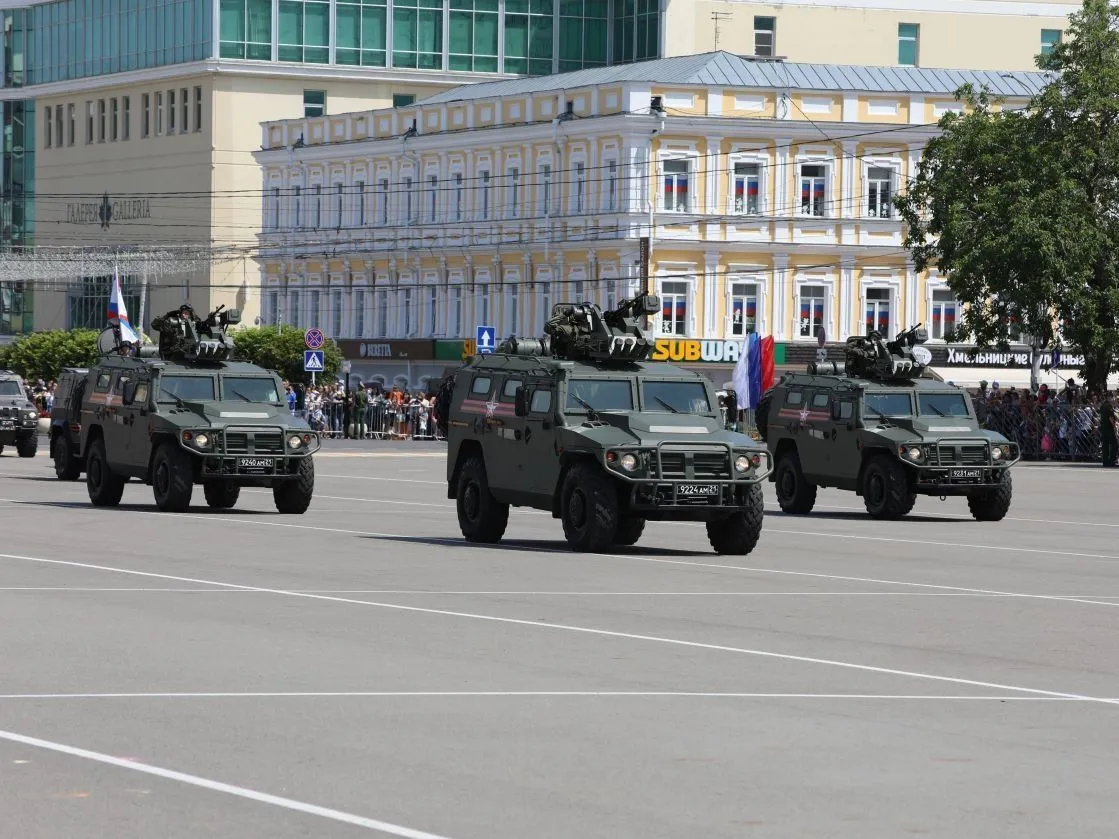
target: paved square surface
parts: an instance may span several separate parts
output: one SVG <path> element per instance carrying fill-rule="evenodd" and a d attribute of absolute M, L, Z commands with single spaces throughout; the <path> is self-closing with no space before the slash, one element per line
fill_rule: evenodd
<path fill-rule="evenodd" d="M 150 488 L 131 482 L 118 509 L 93 509 L 83 483 L 57 482 L 48 458 L 0 458 L 0 834 L 13 837 L 443 837 L 447 839 L 590 839 L 594 837 L 1114 837 L 1119 816 L 1119 522 L 1115 472 L 1085 467 L 1018 466 L 1011 514 L 997 525 L 973 522 L 963 501 L 920 498 L 912 516 L 898 523 L 873 523 L 854 495 L 824 490 L 810 517 L 784 516 L 767 483 L 767 517 L 759 547 L 745 559 L 711 552 L 702 525 L 651 523 L 636 547 L 609 554 L 571 554 L 550 515 L 514 509 L 504 543 L 486 548 L 464 544 L 444 482 L 444 449 L 431 443 L 335 443 L 316 458 L 316 496 L 306 516 L 279 516 L 268 490 L 243 492 L 236 510 L 211 513 L 196 487 L 194 509 L 179 516 L 156 511 Z"/>

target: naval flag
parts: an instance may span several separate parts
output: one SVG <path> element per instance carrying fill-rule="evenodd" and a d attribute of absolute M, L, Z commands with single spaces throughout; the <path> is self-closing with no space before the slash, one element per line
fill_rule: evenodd
<path fill-rule="evenodd" d="M 119 272 L 115 271 L 113 286 L 108 305 L 107 316 L 111 324 L 119 326 L 121 341 L 140 345 L 141 339 L 131 325 L 121 290 L 119 278 Z"/>
<path fill-rule="evenodd" d="M 763 394 L 773 386 L 775 378 L 774 357 L 774 340 L 772 336 L 762 338 L 756 333 L 749 333 L 744 339 L 732 380 L 737 397 L 739 410 L 749 410 L 757 408 Z"/>

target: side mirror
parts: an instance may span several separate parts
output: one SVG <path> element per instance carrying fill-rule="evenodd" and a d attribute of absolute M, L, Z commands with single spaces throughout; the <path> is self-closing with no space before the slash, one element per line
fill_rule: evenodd
<path fill-rule="evenodd" d="M 129 381 L 125 383 L 122 394 L 122 402 L 127 405 L 132 404 L 134 400 L 136 388 L 136 383 L 132 381 Z"/>
<path fill-rule="evenodd" d="M 523 386 L 517 388 L 515 394 L 515 416 L 520 417 L 527 416 L 529 407 L 528 400 L 528 392 Z"/>

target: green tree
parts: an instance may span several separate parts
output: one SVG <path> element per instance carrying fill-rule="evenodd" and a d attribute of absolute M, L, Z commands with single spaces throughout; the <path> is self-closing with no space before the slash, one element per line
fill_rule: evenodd
<path fill-rule="evenodd" d="M 236 358 L 273 370 L 289 382 L 310 384 L 311 374 L 303 370 L 304 352 L 306 348 L 303 331 L 289 327 L 281 332 L 276 326 L 237 328 L 230 333 L 234 341 Z M 342 367 L 342 355 L 333 341 L 327 341 L 322 348 L 324 352 L 324 372 L 316 374 L 319 381 L 336 379 Z"/>
<path fill-rule="evenodd" d="M 979 345 L 1007 347 L 1012 326 L 1033 337 L 1035 375 L 1040 363 L 1040 349 L 1055 343 L 1058 321 L 1062 337 L 1086 355 L 1085 375 L 1090 386 L 1103 386 L 1119 352 L 1119 276 L 1116 256 L 1119 251 L 1119 58 L 1119 7 L 1109 7 L 1107 0 L 1086 0 L 1081 11 L 1071 17 L 1069 37 L 1048 56 L 1038 57 L 1038 66 L 1054 75 L 1023 111 L 993 109 L 986 92 L 963 87 L 956 96 L 968 104 L 963 115 L 947 114 L 941 121 L 942 134 L 927 145 L 913 183 L 895 202 L 905 224 L 905 243 L 918 269 L 938 267 L 956 296 L 967 305 L 953 339 L 969 336 Z"/>
<path fill-rule="evenodd" d="M 62 367 L 89 367 L 97 361 L 97 341 L 100 330 L 82 329 L 78 330 L 54 330 L 34 332 L 18 338 L 11 344 L 0 348 L 0 368 L 9 368 L 28 380 L 41 378 L 45 380 L 58 379 Z"/>

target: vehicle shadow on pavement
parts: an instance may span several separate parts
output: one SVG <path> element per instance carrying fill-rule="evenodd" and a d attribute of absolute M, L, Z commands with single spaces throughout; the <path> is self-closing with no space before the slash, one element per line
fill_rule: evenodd
<path fill-rule="evenodd" d="M 27 506 L 54 507 L 59 508 L 81 508 L 93 510 L 132 512 L 160 512 L 154 503 L 123 503 L 109 507 L 97 507 L 87 501 L 21 501 L 20 504 Z M 242 509 L 237 508 L 218 510 L 214 510 L 203 504 L 192 504 L 184 514 L 166 513 L 170 515 L 188 515 L 195 513 L 220 514 L 224 516 L 253 515 L 281 515 L 278 511 L 272 510 Z"/>
<path fill-rule="evenodd" d="M 765 516 L 777 519 L 842 520 L 876 522 L 868 514 L 857 512 L 815 512 L 804 514 L 787 513 L 779 510 L 765 510 Z M 973 520 L 950 516 L 944 516 L 914 515 L 910 514 L 894 521 L 901 522 L 930 523 L 961 523 Z"/>
<path fill-rule="evenodd" d="M 508 551 L 528 550 L 575 554 L 564 540 L 535 540 L 521 539 L 511 540 L 505 539 L 495 544 L 472 543 L 460 538 L 393 535 L 363 535 L 361 538 L 379 541 L 442 546 L 450 545 L 487 551 L 501 550 Z M 694 551 L 653 548 L 638 545 L 633 547 L 611 546 L 609 553 L 667 557 L 690 557 L 710 555 L 710 551 Z"/>

